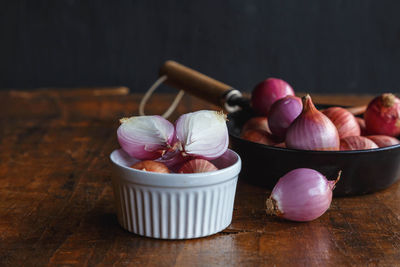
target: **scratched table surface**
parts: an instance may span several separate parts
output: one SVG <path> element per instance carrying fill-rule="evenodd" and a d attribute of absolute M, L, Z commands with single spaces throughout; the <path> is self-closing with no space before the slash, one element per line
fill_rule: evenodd
<path fill-rule="evenodd" d="M 117 221 L 111 186 L 111 165 L 108 154 L 117 147 L 116 132 L 119 118 L 137 114 L 141 95 L 128 93 L 128 88 L 111 88 L 60 90 L 44 89 L 33 91 L 8 90 L 0 93 L 0 266 L 111 266 L 294 266 L 400 266 L 400 184 L 396 183 L 386 190 L 367 195 L 334 199 L 329 210 L 320 218 L 308 223 L 288 222 L 265 214 L 264 205 L 268 190 L 239 181 L 235 200 L 232 224 L 220 233 L 200 239 L 173 241 L 145 238 L 128 232 L 121 228 Z M 314 100 L 319 103 L 356 105 L 369 102 L 371 96 L 315 96 Z M 201 109 L 216 109 L 216 107 L 186 95 L 170 119 L 175 120 L 180 114 Z M 147 114 L 162 114 L 174 96 L 169 94 L 156 94 L 147 106 Z M 268 175 L 268 165 L 264 175 Z"/>

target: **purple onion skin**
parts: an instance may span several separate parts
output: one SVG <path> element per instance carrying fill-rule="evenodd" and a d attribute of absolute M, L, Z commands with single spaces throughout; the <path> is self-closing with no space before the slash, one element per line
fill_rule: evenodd
<path fill-rule="evenodd" d="M 302 110 L 302 102 L 300 98 L 295 96 L 288 95 L 283 98 L 278 100 L 274 103 L 269 111 L 268 115 L 268 119 L 269 127 L 272 133 L 280 139 L 284 139 L 286 135 L 286 131 L 294 120 L 298 117 Z"/>
<path fill-rule="evenodd" d="M 330 119 L 321 112 L 316 109 L 309 95 L 306 95 L 303 99 L 303 111 L 293 122 L 288 129 L 286 133 L 285 143 L 288 148 L 307 150 L 334 151 L 339 150 L 340 144 L 339 135 L 335 125 L 331 121 Z"/>
<path fill-rule="evenodd" d="M 320 173 L 312 169 L 304 168 L 300 168 L 291 171 L 279 179 L 272 192 L 270 197 L 267 201 L 267 212 L 289 220 L 302 222 L 314 220 L 322 215 L 330 206 L 332 199 L 332 192 L 339 178 L 335 181 L 329 181 Z"/>
<path fill-rule="evenodd" d="M 262 116 L 267 116 L 268 113 L 273 103 L 278 100 L 288 95 L 294 95 L 294 91 L 292 87 L 285 81 L 280 79 L 274 78 L 269 78 L 256 85 L 252 92 L 251 98 L 251 102 L 253 110 L 258 114 Z"/>
<path fill-rule="evenodd" d="M 167 150 L 169 146 L 173 145 L 176 141 L 176 137 L 174 126 L 168 121 L 164 118 L 157 115 L 148 116 L 150 120 L 163 124 L 168 125 L 170 131 L 167 133 L 168 137 L 165 144 L 160 144 L 146 143 L 142 140 L 139 141 L 135 140 L 129 140 L 126 135 L 123 134 L 122 125 L 117 130 L 117 138 L 120 145 L 123 150 L 132 157 L 142 160 L 154 160 L 160 157 Z"/>

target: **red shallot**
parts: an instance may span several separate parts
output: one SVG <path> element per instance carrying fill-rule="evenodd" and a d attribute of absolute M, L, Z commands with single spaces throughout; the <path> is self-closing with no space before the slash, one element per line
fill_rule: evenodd
<path fill-rule="evenodd" d="M 349 137 L 342 138 L 340 141 L 340 150 L 361 150 L 378 148 L 378 146 L 371 140 L 365 137 L 361 136 L 347 136 Z"/>
<path fill-rule="evenodd" d="M 251 104 L 253 109 L 257 114 L 265 116 L 267 115 L 269 110 L 274 102 L 288 95 L 294 95 L 294 92 L 292 88 L 288 83 L 283 80 L 275 78 L 269 78 L 257 84 L 252 92 L 251 97 Z"/>
<path fill-rule="evenodd" d="M 227 150 L 229 139 L 228 130 L 226 124 L 226 115 L 222 112 L 206 110 L 201 110 L 195 112 L 184 114 L 179 117 L 175 124 L 176 134 L 178 141 L 175 145 L 185 155 L 187 155 L 205 159 L 214 159 L 222 155 Z"/>
<path fill-rule="evenodd" d="M 119 143 L 124 151 L 133 157 L 142 160 L 149 160 L 156 159 L 163 155 L 174 142 L 175 131 L 172 123 L 160 116 L 154 115 L 156 116 L 140 116 L 120 119 L 121 124 L 117 131 L 117 135 Z"/>
<path fill-rule="evenodd" d="M 332 199 L 332 192 L 340 178 L 341 171 L 335 181 L 328 181 L 325 176 L 315 170 L 306 168 L 300 168 L 291 171 L 279 179 L 266 203 L 267 209 L 267 214 L 276 215 L 283 218 L 294 221 L 311 221 L 321 216 L 330 206 Z"/>
<path fill-rule="evenodd" d="M 246 140 L 262 144 L 267 145 L 274 145 L 277 143 L 268 132 L 257 129 L 249 129 L 242 133 L 241 138 L 242 138 Z"/>
<path fill-rule="evenodd" d="M 338 131 L 339 137 L 342 138 L 349 136 L 355 136 L 360 135 L 360 127 L 354 115 L 347 110 L 343 108 L 339 107 L 331 107 L 324 110 L 322 110 L 322 113 L 326 115 L 333 123 L 336 127 Z"/>
<path fill-rule="evenodd" d="M 253 117 L 246 121 L 246 122 L 242 128 L 242 132 L 244 132 L 249 129 L 257 129 L 265 131 L 269 133 L 271 133 L 267 117 Z"/>
<path fill-rule="evenodd" d="M 394 95 L 390 93 L 386 93 L 377 97 L 370 102 L 365 113 L 364 112 L 364 117 L 366 124 L 367 133 L 370 135 L 383 135 L 396 136 L 400 135 L 400 99 Z"/>
<path fill-rule="evenodd" d="M 292 95 L 288 95 L 283 98 L 276 101 L 271 107 L 268 114 L 268 120 L 271 131 L 274 135 L 281 139 L 285 139 L 287 129 L 291 124 L 298 116 L 302 110 L 302 102 L 300 98 Z"/>
<path fill-rule="evenodd" d="M 364 119 L 359 117 L 355 117 L 360 127 L 360 135 L 364 136 L 365 135 L 367 134 L 366 130 L 366 126 L 365 121 Z"/>
<path fill-rule="evenodd" d="M 316 109 L 310 96 L 307 95 L 303 97 L 303 111 L 292 123 L 287 130 L 285 142 L 287 147 L 291 148 L 307 150 L 339 150 L 339 135 L 335 126 L 328 117 Z"/>
<path fill-rule="evenodd" d="M 150 160 L 144 160 L 146 161 L 142 161 L 138 162 L 131 166 L 131 168 L 137 169 L 139 170 L 151 172 L 166 173 L 170 173 L 169 168 L 168 170 L 167 166 L 162 163 Z"/>
<path fill-rule="evenodd" d="M 369 135 L 371 136 L 366 136 L 366 137 L 374 142 L 379 147 L 386 147 L 394 145 L 400 144 L 400 142 L 397 138 L 389 136 L 383 135 Z"/>
<path fill-rule="evenodd" d="M 178 172 L 179 173 L 198 173 L 214 171 L 218 170 L 218 168 L 213 164 L 207 160 L 201 159 L 193 159 L 183 164 L 183 165 Z"/>

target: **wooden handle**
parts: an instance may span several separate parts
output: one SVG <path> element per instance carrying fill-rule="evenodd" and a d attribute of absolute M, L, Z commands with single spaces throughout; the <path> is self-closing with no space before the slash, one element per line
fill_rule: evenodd
<path fill-rule="evenodd" d="M 167 75 L 167 79 L 164 83 L 168 85 L 185 91 L 206 101 L 219 106 L 224 107 L 224 96 L 232 87 L 185 66 L 171 60 L 164 63 L 160 70 L 160 76 Z"/>

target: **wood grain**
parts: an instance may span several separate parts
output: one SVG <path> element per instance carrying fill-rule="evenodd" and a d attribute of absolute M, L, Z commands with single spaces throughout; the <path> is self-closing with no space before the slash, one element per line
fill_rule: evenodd
<path fill-rule="evenodd" d="M 317 220 L 307 223 L 294 223 L 267 216 L 264 210 L 264 202 L 268 192 L 264 189 L 240 181 L 238 185 L 232 224 L 222 232 L 206 238 L 180 241 L 168 241 L 145 238 L 127 232 L 119 226 L 116 218 L 111 187 L 109 153 L 118 146 L 115 134 L 119 117 L 136 114 L 141 95 L 91 95 L 77 91 L 67 96 L 56 93 L 34 94 L 30 97 L 21 97 L 10 91 L 0 92 L 0 266 L 7 266 L 176 266 L 397 266 L 400 262 L 400 184 L 396 183 L 388 189 L 377 193 L 363 196 L 334 199 L 330 210 Z M 171 119 L 175 120 L 180 113 L 201 109 L 216 107 L 186 95 Z M 147 109 L 155 114 L 163 112 L 174 95 L 158 95 L 151 100 Z M 313 96 L 321 101 L 334 101 L 338 104 L 342 103 L 365 104 L 372 97 L 368 96 L 361 97 L 333 96 L 328 98 Z"/>

